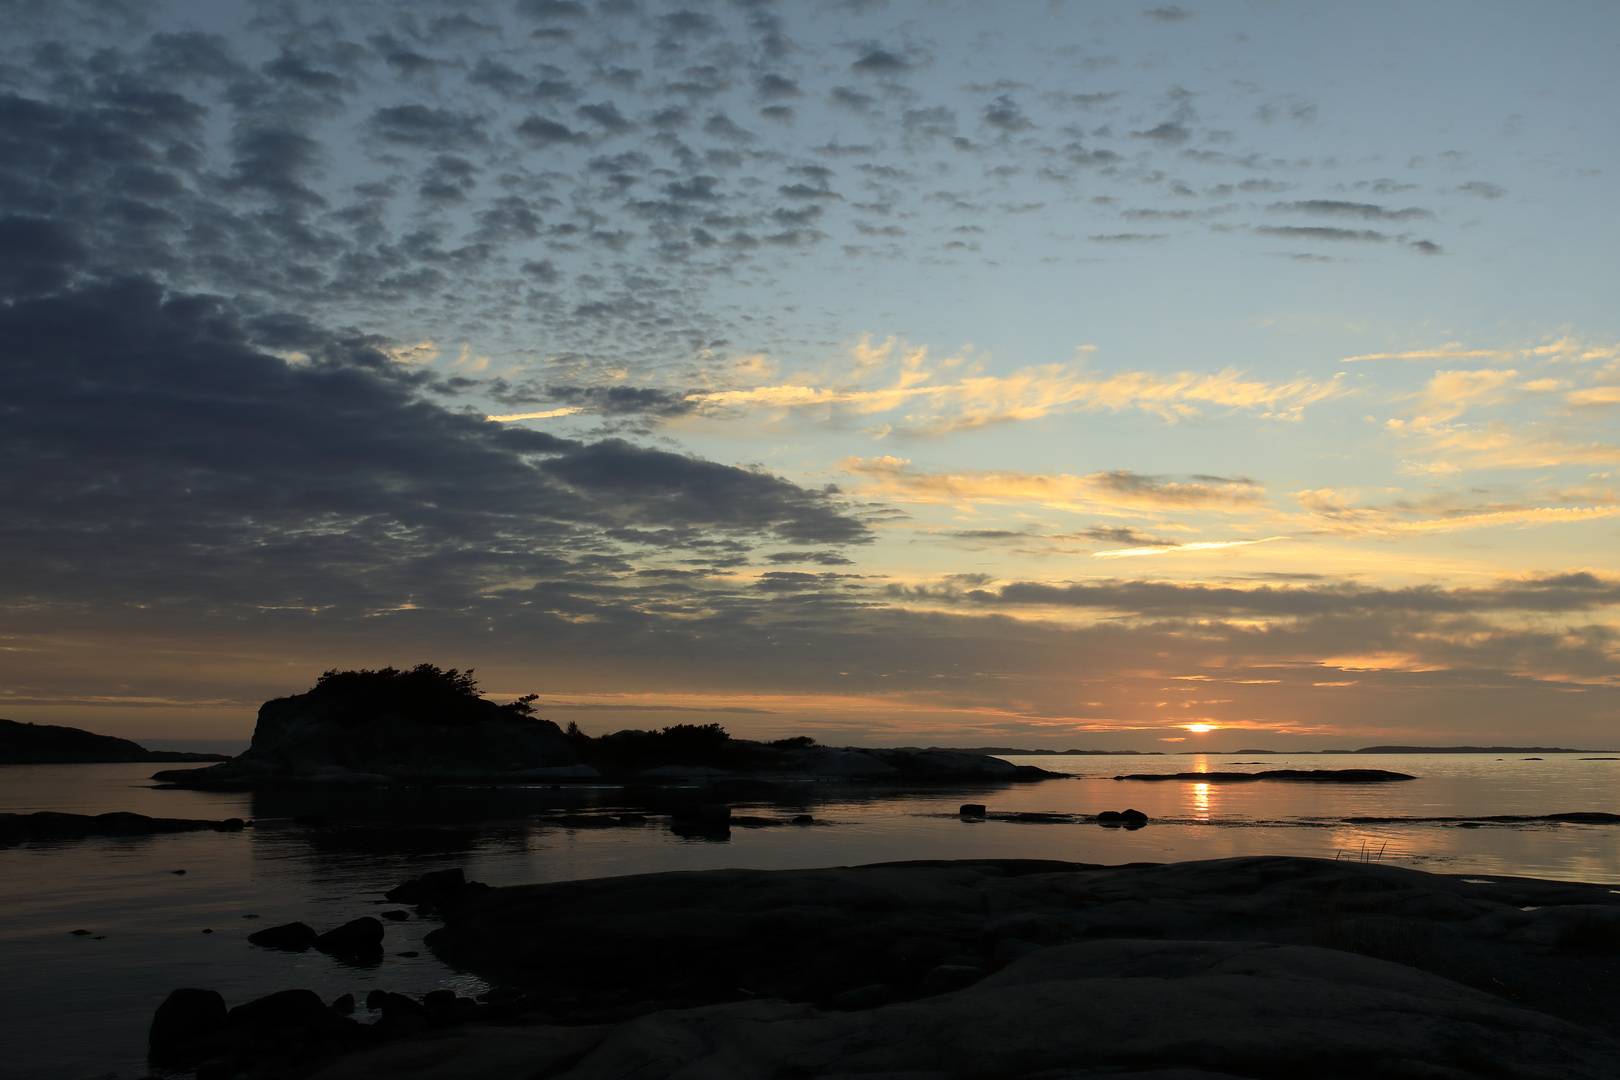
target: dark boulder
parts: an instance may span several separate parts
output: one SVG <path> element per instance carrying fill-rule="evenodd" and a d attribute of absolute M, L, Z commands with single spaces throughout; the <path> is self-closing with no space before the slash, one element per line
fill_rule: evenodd
<path fill-rule="evenodd" d="M 266 928 L 249 935 L 247 940 L 252 944 L 262 947 L 287 951 L 303 952 L 315 945 L 318 935 L 313 928 L 300 921 Z"/>
<path fill-rule="evenodd" d="M 921 996 L 929 996 L 961 989 L 976 982 L 985 976 L 985 971 L 980 966 L 963 964 L 943 964 L 929 970 L 919 982 L 918 991 Z"/>
<path fill-rule="evenodd" d="M 983 819 L 986 815 L 986 806 L 983 804 L 970 804 L 961 805 L 958 812 L 960 817 L 967 819 Z"/>
<path fill-rule="evenodd" d="M 187 1055 L 187 1050 L 199 1041 L 224 1029 L 229 1017 L 223 998 L 217 991 L 189 988 L 173 990 L 155 1012 L 149 1030 L 149 1053 L 154 1062 L 183 1060 Z"/>
<path fill-rule="evenodd" d="M 489 891 L 491 887 L 483 883 L 466 880 L 463 869 L 458 867 L 428 873 L 404 883 L 384 893 L 386 899 L 442 912 L 470 898 Z"/>
<path fill-rule="evenodd" d="M 231 1026 L 251 1026 L 276 1029 L 320 1024 L 333 1015 L 317 993 L 307 989 L 293 989 L 277 992 L 229 1009 L 228 1019 Z"/>
<path fill-rule="evenodd" d="M 362 959 L 381 958 L 384 933 L 383 924 L 377 919 L 367 916 L 352 920 L 317 937 L 314 944 L 321 951 L 340 958 Z"/>
<path fill-rule="evenodd" d="M 1114 828 L 1138 829 L 1146 825 L 1148 820 L 1147 815 L 1134 809 L 1128 809 L 1124 811 L 1102 811 L 1095 817 L 1098 825 Z"/>

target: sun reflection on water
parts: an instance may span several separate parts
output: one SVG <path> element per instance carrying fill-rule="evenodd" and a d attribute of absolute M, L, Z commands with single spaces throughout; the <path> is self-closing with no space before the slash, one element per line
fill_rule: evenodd
<path fill-rule="evenodd" d="M 1198 782 L 1191 785 L 1192 791 L 1192 805 L 1193 817 L 1200 822 L 1209 822 L 1211 807 L 1211 801 L 1210 797 L 1212 785 L 1206 782 Z"/>

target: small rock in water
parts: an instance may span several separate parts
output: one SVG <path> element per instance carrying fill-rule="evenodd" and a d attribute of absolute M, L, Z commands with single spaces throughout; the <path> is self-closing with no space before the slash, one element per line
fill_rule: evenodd
<path fill-rule="evenodd" d="M 333 1012 L 346 1016 L 351 1014 L 355 1011 L 356 1001 L 353 993 L 347 993 L 334 1000 L 330 1007 Z"/>
<path fill-rule="evenodd" d="M 419 951 L 405 951 L 394 954 L 397 956 L 403 958 L 416 958 L 420 956 Z"/>
<path fill-rule="evenodd" d="M 409 919 L 409 913 L 401 909 L 393 909 L 395 910 L 384 911 L 379 913 L 381 917 L 395 921 L 403 921 Z"/>
<path fill-rule="evenodd" d="M 210 928 L 205 928 L 201 930 L 201 933 L 206 934 L 212 934 L 214 931 Z"/>
<path fill-rule="evenodd" d="M 184 869 L 176 869 L 171 871 L 172 874 L 177 875 L 184 875 L 188 872 Z"/>
<path fill-rule="evenodd" d="M 314 945 L 318 936 L 313 928 L 301 922 L 295 922 L 267 928 L 249 935 L 247 940 L 252 944 L 263 947 L 288 951 L 304 952 Z"/>
<path fill-rule="evenodd" d="M 801 814 L 792 818 L 790 823 L 794 825 L 812 825 L 816 823 L 816 819 L 811 814 Z"/>
<path fill-rule="evenodd" d="M 986 806 L 983 804 L 962 804 L 959 808 L 959 816 L 965 819 L 971 819 L 975 818 L 980 819 L 984 818 L 986 814 Z"/>
<path fill-rule="evenodd" d="M 344 958 L 365 958 L 382 956 L 383 924 L 376 919 L 367 916 L 355 919 L 317 937 L 314 943 L 316 948 L 331 955 Z"/>
<path fill-rule="evenodd" d="M 86 929 L 77 929 L 69 933 L 73 936 L 89 936 L 92 932 Z"/>
<path fill-rule="evenodd" d="M 256 919 L 260 917 L 259 915 L 255 914 L 245 914 L 241 916 L 244 919 Z"/>
<path fill-rule="evenodd" d="M 1134 809 L 1128 809 L 1124 811 L 1104 811 L 1099 813 L 1096 818 L 1096 823 L 1102 826 L 1114 828 L 1121 827 L 1133 830 L 1141 828 L 1147 824 L 1148 819 L 1146 814 Z"/>

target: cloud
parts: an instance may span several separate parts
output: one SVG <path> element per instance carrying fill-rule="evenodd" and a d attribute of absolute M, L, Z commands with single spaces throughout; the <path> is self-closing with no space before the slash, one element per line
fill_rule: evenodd
<path fill-rule="evenodd" d="M 1298 212 L 1321 216 L 1350 217 L 1367 220 L 1400 221 L 1422 218 L 1434 218 L 1433 211 L 1415 207 L 1392 210 L 1379 205 L 1335 200 L 1314 199 L 1274 203 L 1266 208 L 1274 212 Z"/>
<path fill-rule="evenodd" d="M 1173 5 L 1167 5 L 1143 11 L 1144 16 L 1166 23 L 1180 22 L 1193 17 L 1194 13 Z"/>
<path fill-rule="evenodd" d="M 1451 588 L 1428 586 L 1382 588 L 1348 584 L 1285 586 L 1262 585 L 1243 587 L 1137 580 L 1108 580 L 1061 585 L 1026 582 L 1013 583 L 992 591 L 968 591 L 962 598 L 977 604 L 1047 605 L 1101 609 L 1144 615 L 1174 614 L 1185 618 L 1254 614 L 1301 618 L 1377 612 L 1431 614 L 1457 614 L 1513 611 L 1556 613 L 1593 611 L 1620 606 L 1620 578 L 1584 572 L 1500 579 L 1491 586 Z"/>
<path fill-rule="evenodd" d="M 1387 235 L 1373 230 L 1356 230 L 1332 227 L 1312 226 L 1256 226 L 1254 231 L 1260 234 L 1290 239 L 1369 242 L 1383 242 L 1390 239 Z"/>
<path fill-rule="evenodd" d="M 4 353 L 0 406 L 20 421 L 6 425 L 5 453 L 36 464 L 0 479 L 8 514 L 0 528 L 0 557 L 15 571 L 0 603 L 94 604 L 109 612 L 134 604 L 183 605 L 215 610 L 331 605 L 354 613 L 388 608 L 428 594 L 471 596 L 545 575 L 595 580 L 624 567 L 631 551 L 744 552 L 759 541 L 827 546 L 867 542 L 871 535 L 830 492 L 806 489 L 766 473 L 612 439 L 584 442 L 497 424 L 432 403 L 427 369 L 390 360 L 375 341 L 290 320 L 246 321 L 219 299 L 166 293 L 152 282 L 127 279 L 0 308 L 0 334 L 13 343 Z M 300 358 L 285 360 L 252 343 L 255 338 L 300 346 Z"/>
<path fill-rule="evenodd" d="M 1241 547 L 1291 539 L 1285 535 L 1253 539 L 1216 541 L 1196 541 L 1181 543 L 1170 543 L 1159 547 L 1138 546 L 1117 550 L 1093 552 L 1093 557 L 1102 558 L 1118 558 L 1213 550 Z"/>
<path fill-rule="evenodd" d="M 880 47 L 873 47 L 850 65 L 850 70 L 860 74 L 886 76 L 901 74 L 911 69 L 915 65 L 896 52 Z"/>
<path fill-rule="evenodd" d="M 1268 418 L 1297 419 L 1305 407 L 1341 393 L 1338 381 L 1318 382 L 1304 378 L 1285 383 L 1266 383 L 1231 369 L 1213 374 L 1186 372 L 1163 376 L 1144 372 L 1093 373 L 1085 366 L 1048 365 L 1001 375 L 989 375 L 962 356 L 935 360 L 927 348 L 909 348 L 892 339 L 877 346 L 865 341 L 854 348 L 855 376 L 828 387 L 804 383 L 769 385 L 740 390 L 695 392 L 686 399 L 708 410 L 767 410 L 838 419 L 870 418 L 904 409 L 906 413 L 881 431 L 920 437 L 936 437 L 959 431 L 1068 412 L 1141 410 L 1169 422 L 1200 416 L 1204 407 L 1256 410 Z"/>
<path fill-rule="evenodd" d="M 1356 502 L 1357 492 L 1323 488 L 1288 493 L 1311 515 L 1318 528 L 1343 535 L 1399 536 L 1444 533 L 1510 525 L 1522 527 L 1568 524 L 1620 516 L 1620 506 L 1464 506 L 1443 501 L 1430 505 L 1393 504 L 1387 505 L 1367 505 Z"/>
<path fill-rule="evenodd" d="M 1101 543 L 1121 545 L 1132 547 L 1175 547 L 1176 542 L 1144 534 L 1133 528 L 1132 527 L 1097 527 L 1079 531 L 1073 534 L 1077 538 L 1082 538 Z"/>
<path fill-rule="evenodd" d="M 983 504 L 1035 505 L 1072 512 L 1133 513 L 1164 510 L 1195 510 L 1245 513 L 1264 505 L 1260 486 L 1244 481 L 1221 483 L 1181 482 L 1116 470 L 1080 476 L 1061 474 L 1050 475 L 991 471 L 955 472 L 929 472 L 913 469 L 907 460 L 888 456 L 864 459 L 846 457 L 837 466 L 863 479 L 865 493 L 901 502 L 941 504 L 966 508 Z"/>
<path fill-rule="evenodd" d="M 1370 360 L 1391 359 L 1426 360 L 1434 359 L 1446 360 L 1480 358 L 1491 359 L 1509 359 L 1517 354 L 1513 352 L 1500 350 L 1477 350 L 1437 349 L 1390 353 L 1380 353 L 1366 354 L 1342 358 L 1339 362 L 1346 363 Z"/>

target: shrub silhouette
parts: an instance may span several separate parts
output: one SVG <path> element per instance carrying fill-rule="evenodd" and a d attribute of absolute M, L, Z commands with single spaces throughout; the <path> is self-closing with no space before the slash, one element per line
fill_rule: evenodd
<path fill-rule="evenodd" d="M 391 666 L 380 669 L 328 670 L 321 675 L 314 687 L 303 696 L 324 706 L 329 719 L 341 726 L 354 726 L 382 718 L 438 726 L 465 726 L 491 720 L 524 721 L 532 718 L 532 704 L 538 695 L 531 694 L 505 705 L 498 705 L 481 696 L 472 670 L 444 669 L 423 662 L 405 671 Z"/>

